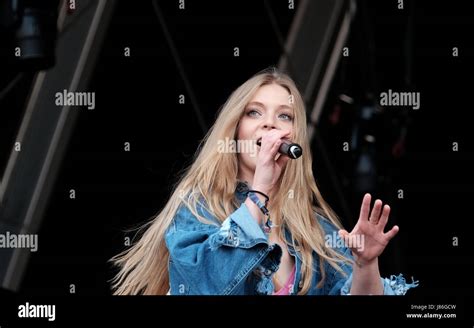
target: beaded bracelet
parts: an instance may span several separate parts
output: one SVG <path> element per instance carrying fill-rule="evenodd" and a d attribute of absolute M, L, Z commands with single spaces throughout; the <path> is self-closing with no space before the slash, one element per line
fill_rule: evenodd
<path fill-rule="evenodd" d="M 267 218 L 266 222 L 263 228 L 263 229 L 266 233 L 270 232 L 273 226 L 270 216 L 269 210 L 266 207 L 269 200 L 268 196 L 262 192 L 255 190 L 248 190 L 247 192 L 247 196 L 257 205 L 262 212 Z M 265 197 L 265 204 L 262 203 L 259 198 L 255 195 L 256 193 L 260 194 Z"/>
<path fill-rule="evenodd" d="M 247 194 L 250 193 L 257 193 L 261 195 L 265 198 L 265 202 L 264 206 L 266 206 L 269 200 L 269 197 L 264 193 L 257 190 L 249 190 L 248 189 Z"/>

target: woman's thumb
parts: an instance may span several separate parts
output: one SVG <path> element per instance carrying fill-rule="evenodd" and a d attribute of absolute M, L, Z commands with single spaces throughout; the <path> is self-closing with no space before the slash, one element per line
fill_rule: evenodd
<path fill-rule="evenodd" d="M 290 157 L 289 157 L 285 155 L 280 155 L 276 162 L 279 167 L 284 168 L 286 165 L 288 161 L 289 159 L 290 161 Z"/>

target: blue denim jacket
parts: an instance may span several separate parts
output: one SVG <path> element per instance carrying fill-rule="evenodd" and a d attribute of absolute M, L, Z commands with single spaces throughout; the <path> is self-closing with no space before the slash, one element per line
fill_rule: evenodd
<path fill-rule="evenodd" d="M 239 183 L 236 192 L 237 200 L 241 203 L 240 207 L 218 226 L 200 222 L 186 206 L 181 206 L 166 233 L 165 240 L 170 254 L 169 263 L 170 295 L 271 295 L 274 290 L 272 276 L 278 269 L 282 253 L 280 246 L 276 244 L 270 244 L 267 236 L 251 215 L 244 202 L 248 188 L 247 184 Z M 318 255 L 314 252 L 315 270 L 308 295 L 349 295 L 352 278 L 352 265 L 341 265 L 346 277 L 326 263 L 326 280 L 321 288 L 315 287 L 321 278 Z M 382 278 L 385 295 L 404 295 L 409 288 L 417 286 L 417 282 L 407 283 L 401 274 L 390 278 Z M 293 296 L 302 288 L 301 275 L 301 256 L 292 246 L 288 250 L 295 260 L 296 270 L 294 282 L 290 291 Z M 337 236 L 337 229 L 330 221 L 320 215 L 316 215 L 326 234 Z M 209 212 L 202 210 L 201 214 L 211 221 L 218 222 Z M 352 258 L 350 249 L 343 247 L 338 250 L 347 257 Z M 286 231 L 287 240 L 291 240 L 290 234 Z"/>

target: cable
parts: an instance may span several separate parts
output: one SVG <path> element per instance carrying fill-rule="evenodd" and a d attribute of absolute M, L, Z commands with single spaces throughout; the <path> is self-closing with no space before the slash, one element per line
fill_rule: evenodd
<path fill-rule="evenodd" d="M 15 77 L 0 93 L 0 101 L 5 97 L 10 90 L 14 88 L 19 81 L 24 77 L 24 73 L 20 72 L 22 73 L 18 73 Z"/>
<path fill-rule="evenodd" d="M 343 194 L 342 189 L 338 180 L 336 173 L 332 167 L 331 164 L 326 147 L 316 129 L 312 137 L 314 138 L 320 150 L 319 155 L 322 159 L 327 169 L 328 175 L 330 176 L 330 180 L 333 185 L 335 192 L 341 206 L 342 211 L 344 216 L 350 219 L 351 217 L 349 207 Z M 286 48 L 285 43 L 283 36 L 280 31 L 278 25 L 277 20 L 268 0 L 264 0 L 264 4 L 271 23 L 272 28 L 275 33 L 283 55 L 287 61 L 287 71 L 291 76 L 291 72 L 295 72 L 289 52 Z"/>
<path fill-rule="evenodd" d="M 286 58 L 288 67 L 287 70 L 290 76 L 291 74 L 292 76 L 292 72 L 295 72 L 294 67 L 293 67 L 290 55 L 287 49 L 286 48 L 284 38 L 280 30 L 279 30 L 277 21 L 274 13 L 268 1 L 269 0 L 264 0 L 264 4 L 273 30 L 274 31 L 281 49 L 283 56 Z"/>
<path fill-rule="evenodd" d="M 89 2 L 86 6 L 82 7 L 79 11 L 75 11 L 73 15 L 74 15 L 74 19 L 70 21 L 61 28 L 58 32 L 58 39 L 60 39 L 65 33 L 68 30 L 75 24 L 76 24 L 81 17 L 82 16 L 89 10 L 92 6 L 98 4 L 94 1 L 89 1 Z M 65 10 L 61 8 L 60 8 L 60 10 Z"/>
<path fill-rule="evenodd" d="M 199 125 L 201 128 L 203 133 L 206 134 L 208 129 L 199 107 L 198 102 L 194 94 L 193 90 L 185 72 L 184 67 L 180 59 L 179 54 L 169 32 L 165 22 L 164 18 L 158 5 L 156 1 L 152 1 L 153 7 L 162 28 L 164 34 L 169 46 L 176 64 L 179 72 L 184 83 L 192 103 L 194 111 L 197 117 Z"/>

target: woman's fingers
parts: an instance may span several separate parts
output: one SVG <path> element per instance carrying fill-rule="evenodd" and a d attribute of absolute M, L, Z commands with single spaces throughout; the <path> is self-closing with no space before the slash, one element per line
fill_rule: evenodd
<path fill-rule="evenodd" d="M 342 240 L 346 243 L 348 236 L 350 235 L 349 232 L 344 229 L 340 229 L 338 232 L 338 233 Z"/>
<path fill-rule="evenodd" d="M 288 137 L 291 133 L 291 131 L 274 129 L 262 135 L 262 145 L 267 144 L 273 145 L 275 142 L 280 141 L 285 137 Z"/>
<path fill-rule="evenodd" d="M 279 148 L 282 143 L 281 139 L 276 139 L 271 149 L 271 154 L 272 154 L 274 158 L 278 152 Z"/>
<path fill-rule="evenodd" d="M 389 213 L 390 215 L 390 210 L 391 210 L 389 205 L 385 205 L 383 208 L 382 215 L 381 213 L 380 219 L 378 222 L 379 226 L 380 225 L 382 229 L 382 232 L 384 228 L 388 221 Z"/>
<path fill-rule="evenodd" d="M 361 209 L 360 220 L 367 220 L 368 217 L 369 222 L 376 225 L 380 225 L 383 229 L 387 223 L 390 212 L 390 206 L 386 205 L 382 206 L 383 202 L 377 198 L 372 209 L 370 213 L 370 218 L 369 215 L 371 194 L 366 194 L 363 199 L 362 205 Z"/>
<path fill-rule="evenodd" d="M 341 238 L 345 238 L 345 236 L 349 235 L 349 232 L 348 231 L 344 229 L 340 229 L 338 232 Z"/>
<path fill-rule="evenodd" d="M 395 225 L 391 230 L 384 234 L 385 236 L 388 240 L 389 241 L 398 233 L 399 229 L 399 227 Z"/>
<path fill-rule="evenodd" d="M 372 209 L 371 214 L 369 220 L 372 224 L 377 224 L 379 220 L 382 206 L 382 201 L 378 199 L 375 202 L 374 206 Z"/>
<path fill-rule="evenodd" d="M 287 163 L 290 159 L 290 157 L 286 156 L 279 156 L 277 160 L 276 161 L 277 165 L 281 168 L 284 168 Z"/>
<path fill-rule="evenodd" d="M 359 252 L 363 251 L 365 246 L 363 237 L 361 235 L 353 234 L 350 233 L 343 229 L 342 229 L 338 231 L 340 237 L 346 246 L 347 247 L 353 251 Z"/>
<path fill-rule="evenodd" d="M 359 220 L 365 221 L 363 220 L 368 220 L 368 217 L 370 209 L 371 195 L 368 193 L 366 193 L 363 198 L 362 204 L 361 207 Z"/>
<path fill-rule="evenodd" d="M 291 131 L 273 129 L 264 135 L 262 136 L 261 147 L 261 151 L 266 155 L 266 159 L 274 161 L 280 147 L 282 143 L 282 139 L 287 136 L 291 134 Z"/>

